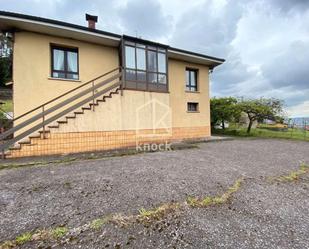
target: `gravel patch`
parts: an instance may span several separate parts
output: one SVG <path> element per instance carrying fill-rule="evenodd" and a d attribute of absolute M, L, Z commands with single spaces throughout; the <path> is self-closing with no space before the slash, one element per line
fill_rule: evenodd
<path fill-rule="evenodd" d="M 13 239 L 19 234 L 41 228 L 48 228 L 63 225 L 70 227 L 79 227 L 96 218 L 116 213 L 137 214 L 140 208 L 150 208 L 173 201 L 184 202 L 188 196 L 200 197 L 221 194 L 240 177 L 245 177 L 245 183 L 229 203 L 205 208 L 184 208 L 178 212 L 149 225 L 137 224 L 124 228 L 109 224 L 96 231 L 87 231 L 65 245 L 66 248 L 160 248 L 308 248 L 309 215 L 308 176 L 303 176 L 298 182 L 280 183 L 271 183 L 268 178 L 285 174 L 298 169 L 301 162 L 309 163 L 309 143 L 295 141 L 264 139 L 242 139 L 238 140 L 211 143 L 198 143 L 199 148 L 177 151 L 142 154 L 132 156 L 108 158 L 86 161 L 76 161 L 63 164 L 53 164 L 0 171 L 0 241 Z M 37 244 L 25 244 L 23 248 L 37 248 Z M 61 243 L 58 248 L 64 248 Z"/>

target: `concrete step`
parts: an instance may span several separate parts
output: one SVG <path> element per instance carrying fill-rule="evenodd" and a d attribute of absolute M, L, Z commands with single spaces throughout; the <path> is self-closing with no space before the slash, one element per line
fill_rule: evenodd
<path fill-rule="evenodd" d="M 47 127 L 50 128 L 52 129 L 53 128 L 59 128 L 59 125 L 51 125 Z"/>
<path fill-rule="evenodd" d="M 56 122 L 59 124 L 67 124 L 68 123 L 66 119 L 66 121 L 60 120 Z"/>

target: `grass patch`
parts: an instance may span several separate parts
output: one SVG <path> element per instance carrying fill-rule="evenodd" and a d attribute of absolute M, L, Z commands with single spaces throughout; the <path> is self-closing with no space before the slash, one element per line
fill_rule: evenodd
<path fill-rule="evenodd" d="M 110 217 L 109 222 L 110 222 L 117 225 L 121 227 L 127 227 L 127 226 L 136 222 L 136 217 L 132 215 L 131 216 L 127 216 L 122 214 L 117 213 L 119 214 L 115 214 Z"/>
<path fill-rule="evenodd" d="M 101 218 L 93 220 L 90 224 L 90 228 L 96 230 L 100 229 L 101 227 L 109 221 L 109 219 L 105 218 Z"/>
<path fill-rule="evenodd" d="M 64 227 L 59 227 L 55 228 L 50 231 L 52 236 L 57 239 L 60 238 L 64 237 L 68 232 L 68 228 Z"/>
<path fill-rule="evenodd" d="M 291 182 L 299 180 L 300 176 L 306 174 L 308 171 L 309 173 L 309 165 L 303 164 L 301 164 L 298 170 L 294 171 L 292 171 L 287 175 L 285 175 L 274 178 L 274 180 L 281 182 Z"/>
<path fill-rule="evenodd" d="M 212 130 L 213 134 L 224 135 L 243 137 L 253 137 L 270 138 L 291 139 L 296 140 L 309 141 L 309 131 L 302 130 L 300 129 L 294 129 L 290 128 L 285 130 L 277 130 L 267 129 L 264 127 L 260 127 L 262 128 L 256 128 L 251 130 L 249 134 L 247 133 L 245 128 L 230 128 L 223 130 L 215 129 Z"/>
<path fill-rule="evenodd" d="M 32 234 L 30 232 L 26 232 L 28 233 L 25 233 L 17 237 L 16 238 L 16 244 L 21 245 L 25 243 L 30 241 L 32 238 Z"/>
<path fill-rule="evenodd" d="M 164 204 L 156 208 L 147 210 L 143 208 L 139 210 L 139 214 L 137 218 L 140 222 L 148 222 L 154 220 L 159 220 L 163 218 L 168 214 L 174 212 L 178 209 L 179 209 L 181 205 L 178 203 L 170 203 L 168 204 Z"/>
<path fill-rule="evenodd" d="M 194 197 L 188 197 L 186 201 L 187 204 L 192 207 L 205 207 L 213 205 L 218 205 L 226 203 L 232 196 L 232 194 L 238 191 L 241 186 L 242 182 L 243 182 L 243 178 L 237 179 L 233 186 L 230 187 L 226 192 L 219 196 L 213 196 L 215 197 L 209 196 L 205 197 L 201 199 Z"/>

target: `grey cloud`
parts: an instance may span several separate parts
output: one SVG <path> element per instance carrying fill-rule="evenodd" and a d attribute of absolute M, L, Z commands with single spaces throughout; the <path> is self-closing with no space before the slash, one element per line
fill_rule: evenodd
<path fill-rule="evenodd" d="M 274 57 L 272 61 L 262 66 L 263 76 L 268 79 L 270 83 L 273 87 L 279 87 L 292 86 L 298 89 L 309 89 L 309 59 L 309 42 L 296 41 L 288 47 L 283 53 L 279 55 Z"/>
<path fill-rule="evenodd" d="M 309 1 L 307 0 L 270 0 L 269 2 L 275 6 L 276 7 L 280 9 L 285 12 L 287 12 L 293 10 L 299 10 L 304 11 L 308 9 L 309 7 Z"/>
<path fill-rule="evenodd" d="M 211 76 L 212 84 L 212 96 L 225 95 L 231 95 L 240 94 L 235 92 L 237 85 L 246 81 L 250 79 L 256 75 L 252 72 L 248 72 L 247 65 L 243 64 L 238 56 L 236 55 L 226 58 L 227 62 L 215 69 Z"/>
<path fill-rule="evenodd" d="M 126 33 L 133 35 L 141 36 L 148 39 L 157 39 L 168 34 L 171 27 L 171 17 L 165 15 L 162 10 L 161 5 L 157 1 L 151 0 L 147 1 L 141 0 L 131 0 L 127 2 L 125 7 L 119 11 L 121 23 L 125 29 Z"/>
<path fill-rule="evenodd" d="M 236 30 L 238 21 L 241 17 L 242 13 L 242 6 L 240 2 L 236 3 L 231 1 L 226 4 L 221 10 L 217 10 L 215 6 L 215 1 L 206 1 L 205 3 L 190 10 L 182 16 L 176 25 L 171 42 L 178 46 L 212 55 L 224 57 L 228 55 L 230 48 L 230 43 L 234 38 L 236 34 Z"/>

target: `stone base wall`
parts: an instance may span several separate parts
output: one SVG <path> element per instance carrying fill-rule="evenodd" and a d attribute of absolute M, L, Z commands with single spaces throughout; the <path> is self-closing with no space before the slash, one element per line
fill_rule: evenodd
<path fill-rule="evenodd" d="M 22 157 L 67 154 L 85 152 L 91 152 L 109 150 L 124 148 L 128 148 L 147 143 L 161 143 L 191 139 L 205 138 L 210 136 L 210 127 L 176 127 L 176 128 L 149 130 L 151 129 L 144 130 L 108 131 L 80 132 L 58 133 L 49 133 L 45 134 L 45 139 L 41 138 L 32 138 L 30 144 L 23 144 L 20 150 L 12 150 L 8 157 L 13 158 Z"/>

